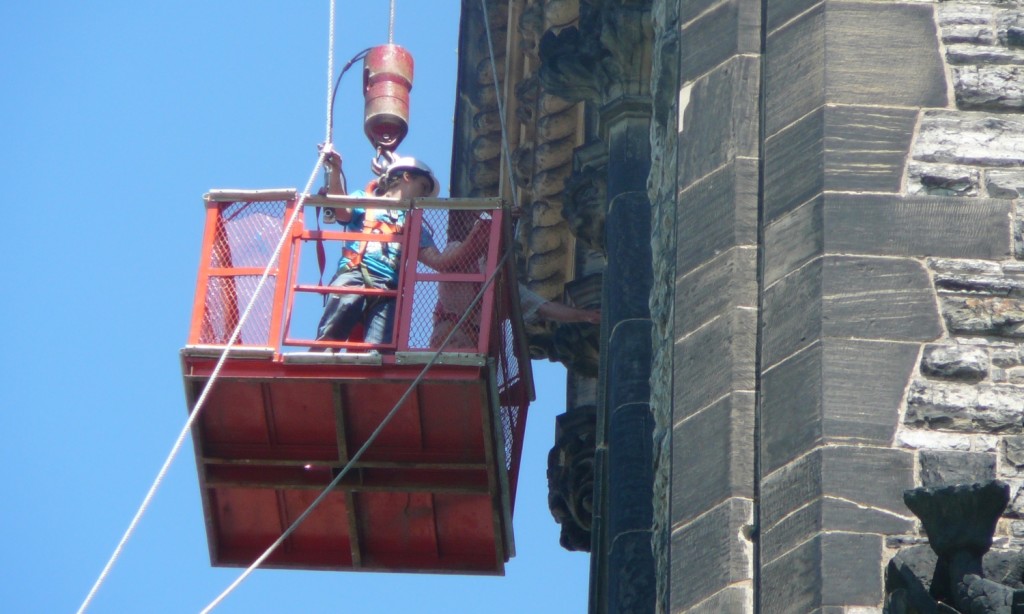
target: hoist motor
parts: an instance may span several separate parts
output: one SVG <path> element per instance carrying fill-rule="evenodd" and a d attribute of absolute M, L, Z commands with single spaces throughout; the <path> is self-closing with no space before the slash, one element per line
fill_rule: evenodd
<path fill-rule="evenodd" d="M 412 87 L 414 63 L 410 53 L 399 45 L 389 44 L 371 48 L 365 57 L 363 66 L 364 116 L 364 130 L 373 147 L 380 152 L 393 152 L 407 135 L 409 126 L 409 95 Z"/>

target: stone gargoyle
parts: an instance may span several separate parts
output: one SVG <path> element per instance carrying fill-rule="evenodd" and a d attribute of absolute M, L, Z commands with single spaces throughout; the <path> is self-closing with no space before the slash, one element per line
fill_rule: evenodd
<path fill-rule="evenodd" d="M 991 549 L 997 523 L 1009 500 L 1009 486 L 999 480 L 975 484 L 918 488 L 904 492 L 905 504 L 921 521 L 930 543 L 902 548 L 888 564 L 885 576 L 884 614 L 1024 614 L 1024 553 Z"/>

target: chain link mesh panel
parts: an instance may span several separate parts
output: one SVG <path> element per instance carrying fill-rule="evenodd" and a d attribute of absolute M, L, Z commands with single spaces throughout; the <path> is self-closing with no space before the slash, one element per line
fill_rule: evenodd
<path fill-rule="evenodd" d="M 206 290 L 205 306 L 199 344 L 226 344 L 246 307 L 254 295 L 261 275 L 250 270 L 243 272 L 236 269 L 262 269 L 266 267 L 280 238 L 286 202 L 240 202 L 219 204 L 217 224 L 208 261 L 209 275 Z M 275 290 L 275 278 L 270 276 L 240 333 L 238 345 L 250 345 L 265 346 L 270 344 L 269 334 Z"/>

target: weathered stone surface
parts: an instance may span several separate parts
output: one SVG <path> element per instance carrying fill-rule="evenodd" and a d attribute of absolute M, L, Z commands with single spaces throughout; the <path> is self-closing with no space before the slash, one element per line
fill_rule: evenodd
<path fill-rule="evenodd" d="M 687 521 L 731 497 L 753 497 L 753 448 L 747 445 L 753 433 L 754 400 L 752 392 L 739 392 L 730 395 L 675 426 L 673 430 L 672 525 Z"/>
<path fill-rule="evenodd" d="M 827 441 L 853 442 L 887 446 L 891 442 L 898 425 L 898 415 L 905 388 L 916 362 L 918 350 L 917 344 L 880 342 L 827 338 L 823 341 L 824 353 L 823 377 L 824 381 L 823 435 Z"/>
<path fill-rule="evenodd" d="M 845 106 L 825 106 L 825 189 L 839 191 L 899 192 L 904 167 L 917 117 L 916 110 Z"/>
<path fill-rule="evenodd" d="M 901 256 L 932 256 L 954 258 L 973 258 L 997 260 L 1007 257 L 1011 251 L 1007 227 L 1010 205 L 1007 201 L 980 198 L 960 199 L 909 196 L 903 198 L 875 195 L 827 194 L 825 208 L 826 253 L 859 253 Z"/>
<path fill-rule="evenodd" d="M 677 257 L 677 270 L 682 274 L 738 245 L 752 245 L 756 243 L 757 205 L 757 160 L 746 158 L 739 158 L 728 163 L 679 194 Z"/>
<path fill-rule="evenodd" d="M 621 406 L 638 403 L 646 403 L 650 396 L 651 321 L 647 319 L 631 319 L 617 323 L 609 336 L 608 343 L 608 354 L 605 358 L 607 369 L 607 378 L 611 385 L 606 398 L 607 411 L 614 412 Z"/>
<path fill-rule="evenodd" d="M 970 452 L 950 451 L 921 451 L 919 455 L 921 486 L 944 486 L 962 483 L 971 483 L 995 479 L 996 460 L 994 455 Z"/>
<path fill-rule="evenodd" d="M 650 529 L 652 513 L 652 443 L 653 419 L 648 403 L 635 403 L 617 408 L 610 415 L 607 435 L 609 455 L 608 480 L 610 491 L 615 493 L 616 503 L 607 509 L 606 530 L 610 539 L 617 539 L 620 534 Z"/>
<path fill-rule="evenodd" d="M 1013 256 L 1019 260 L 1024 260 L 1024 201 L 1016 200 L 1013 203 L 1013 223 L 1012 227 L 1013 239 Z"/>
<path fill-rule="evenodd" d="M 1003 461 L 1002 466 L 1002 471 L 1005 475 L 1017 477 L 1024 476 L 1024 436 L 1018 435 L 1005 436 L 1002 440 L 1002 457 Z"/>
<path fill-rule="evenodd" d="M 980 195 L 981 173 L 979 168 L 956 165 L 938 164 L 932 164 L 917 162 L 911 162 L 908 166 L 908 193 L 936 196 L 976 196 Z"/>
<path fill-rule="evenodd" d="M 963 65 L 977 65 L 981 64 L 1004 65 L 1017 65 L 1024 64 L 1024 54 L 1019 50 L 987 45 L 959 44 L 954 43 L 947 47 L 946 57 L 952 66 Z M 983 38 L 988 34 L 981 34 Z"/>
<path fill-rule="evenodd" d="M 990 364 L 988 353 L 982 348 L 967 346 L 939 345 L 930 345 L 925 348 L 922 358 L 920 370 L 923 375 L 930 377 L 966 381 L 979 381 L 987 377 Z"/>
<path fill-rule="evenodd" d="M 940 303 L 943 315 L 951 333 L 965 335 L 987 335 L 1017 338 L 1024 338 L 1024 300 L 1013 298 L 974 297 L 957 295 L 940 295 Z"/>
<path fill-rule="evenodd" d="M 765 290 L 763 302 L 763 361 L 765 366 L 769 367 L 811 343 L 821 336 L 823 259 L 816 259 L 778 281 Z"/>
<path fill-rule="evenodd" d="M 676 285 L 676 298 L 677 330 L 680 335 L 686 335 L 713 319 L 724 315 L 736 307 L 756 307 L 757 301 L 756 266 L 756 247 L 731 249 L 702 267 L 678 279 Z"/>
<path fill-rule="evenodd" d="M 1017 346 L 1010 348 L 993 348 L 991 356 L 991 361 L 992 365 L 1002 368 L 1010 368 L 1024 365 L 1024 347 Z"/>
<path fill-rule="evenodd" d="M 822 531 L 844 531 L 853 533 L 898 534 L 914 531 L 915 521 L 908 515 L 896 515 L 888 511 L 878 509 L 832 497 L 825 496 L 791 513 L 763 534 L 762 539 L 762 558 L 765 562 L 774 560 Z"/>
<path fill-rule="evenodd" d="M 824 138 L 824 108 L 820 108 L 766 139 L 764 168 L 765 178 L 765 222 L 770 223 L 817 195 L 823 190 L 825 177 Z"/>
<path fill-rule="evenodd" d="M 1003 269 L 998 263 L 985 260 L 959 259 L 928 258 L 926 261 L 929 268 L 940 276 L 945 275 L 977 275 L 981 274 L 996 275 L 1000 275 Z"/>
<path fill-rule="evenodd" d="M 647 530 L 630 532 L 618 535 L 613 538 L 608 556 L 608 566 L 616 572 L 609 575 L 607 590 L 608 611 L 627 612 L 650 611 L 653 606 L 655 590 L 654 560 L 651 551 L 651 532 Z"/>
<path fill-rule="evenodd" d="M 747 541 L 743 536 L 742 528 L 751 521 L 752 508 L 750 500 L 740 499 L 730 499 L 693 522 L 675 529 L 672 534 L 671 575 L 672 579 L 671 596 L 671 611 L 679 611 L 704 600 L 730 585 L 748 578 L 749 559 Z"/>
<path fill-rule="evenodd" d="M 877 339 L 929 341 L 937 338 L 943 333 L 926 270 L 916 261 L 908 259 L 844 257 L 837 256 L 825 258 L 822 313 L 824 334 L 828 336 Z"/>
<path fill-rule="evenodd" d="M 972 436 L 967 434 L 954 434 L 914 429 L 900 429 L 898 433 L 897 443 L 902 447 L 913 449 L 931 449 L 967 451 L 972 450 Z"/>
<path fill-rule="evenodd" d="M 991 45 L 995 43 L 996 39 L 994 30 L 990 26 L 983 24 L 957 24 L 955 25 L 943 26 L 941 30 L 943 44 L 950 45 L 968 43 L 974 45 Z"/>
<path fill-rule="evenodd" d="M 932 162 L 1000 167 L 1011 167 L 1024 165 L 1024 118 L 1012 115 L 993 116 L 988 114 L 934 110 L 925 112 L 920 122 L 919 133 L 912 150 L 913 159 Z"/>
<path fill-rule="evenodd" d="M 759 68 L 757 59 L 750 57 L 736 57 L 717 68 L 691 85 L 685 86 L 680 106 L 681 120 L 678 144 L 679 186 L 683 189 L 738 156 L 756 158 L 758 129 L 757 122 L 757 84 Z"/>
<path fill-rule="evenodd" d="M 772 472 L 767 469 L 761 485 L 760 529 L 763 534 L 771 529 L 789 514 L 810 504 L 823 496 L 822 471 L 824 449 L 819 447 L 804 455 L 795 461 L 784 465 Z"/>
<path fill-rule="evenodd" d="M 825 82 L 825 9 L 822 3 L 772 32 L 767 37 L 767 62 L 765 78 L 766 98 L 766 134 L 771 137 L 793 122 L 824 105 L 826 101 Z M 774 19 L 770 13 L 768 20 L 770 25 Z M 766 162 L 771 161 L 771 156 L 767 156 Z"/>
<path fill-rule="evenodd" d="M 680 83 L 685 83 L 698 77 L 735 55 L 760 52 L 760 38 L 759 31 L 760 13 L 757 3 L 741 0 L 727 0 L 699 18 L 683 27 L 680 39 Z"/>
<path fill-rule="evenodd" d="M 751 588 L 733 586 L 725 589 L 686 610 L 686 614 L 749 614 L 748 604 L 752 602 Z"/>
<path fill-rule="evenodd" d="M 676 343 L 674 400 L 676 419 L 682 419 L 735 390 L 754 390 L 754 360 L 756 316 L 751 310 L 734 309 Z"/>
<path fill-rule="evenodd" d="M 1024 109 L 1024 66 L 981 65 L 979 66 L 953 66 L 952 73 L 958 108 L 968 110 L 982 110 L 1013 111 Z"/>
<path fill-rule="evenodd" d="M 1024 171 L 996 170 L 991 170 L 985 173 L 985 186 L 990 197 L 995 198 L 1000 198 L 1015 199 L 1024 197 Z"/>
<path fill-rule="evenodd" d="M 798 207 L 791 212 L 779 218 L 767 226 L 764 232 L 764 265 L 763 282 L 767 287 L 824 253 L 824 197 L 819 197 Z"/>
<path fill-rule="evenodd" d="M 935 286 L 938 291 L 948 294 L 952 293 L 988 297 L 1007 297 L 1020 298 L 1024 297 L 1024 278 L 1017 275 L 987 274 L 977 274 L 965 273 L 961 274 L 935 273 Z"/>
<path fill-rule="evenodd" d="M 762 381 L 762 466 L 764 472 L 771 472 L 818 446 L 824 439 L 822 375 L 823 351 L 821 343 L 815 343 L 763 372 Z"/>
<path fill-rule="evenodd" d="M 881 540 L 880 536 L 840 533 L 819 535 L 774 561 L 765 565 L 761 584 L 763 591 L 762 612 L 816 612 L 820 607 L 841 604 L 848 607 L 856 605 L 873 606 L 881 601 Z"/>
<path fill-rule="evenodd" d="M 827 88 L 829 102 L 876 105 L 881 101 L 894 106 L 917 107 L 944 107 L 947 102 L 945 72 L 940 54 L 932 6 L 908 4 L 843 2 L 829 5 L 826 12 L 828 45 Z"/>
<path fill-rule="evenodd" d="M 974 385 L 918 381 L 911 383 L 908 395 L 905 421 L 906 425 L 956 432 L 1021 433 L 1023 408 L 1020 389 L 1014 386 L 985 384 Z"/>

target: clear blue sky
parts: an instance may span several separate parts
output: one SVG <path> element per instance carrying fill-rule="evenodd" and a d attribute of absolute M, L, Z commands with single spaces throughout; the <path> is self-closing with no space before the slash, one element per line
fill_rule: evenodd
<path fill-rule="evenodd" d="M 5 238 L 0 244 L 8 281 L 0 311 L 7 325 L 0 400 L 4 546 L 0 552 L 0 604 L 6 612 L 70 612 L 80 605 L 134 514 L 186 418 L 178 351 L 186 340 L 203 220 L 202 193 L 212 188 L 303 187 L 316 160 L 316 144 L 324 140 L 328 1 L 286 0 L 141 2 L 100 0 L 96 2 L 3 2 L 0 9 L 5 34 L 0 41 L 0 135 L 5 151 L 0 177 L 5 196 Z M 565 411 L 564 370 L 547 362 L 534 364 L 540 398 L 531 408 L 515 523 L 518 556 L 509 563 L 505 578 L 258 570 L 219 608 L 219 612 L 496 612 L 585 612 L 589 557 L 558 548 L 558 529 L 547 510 L 545 467 L 556 415 Z M 91 612 L 191 612 L 200 610 L 238 576 L 239 570 L 210 568 L 191 443 L 187 443 L 139 528 L 92 605 Z M 449 175 L 459 0 L 399 0 L 394 39 L 417 59 L 410 135 L 401 151 L 427 159 L 444 182 Z M 336 67 L 363 48 L 387 42 L 387 0 L 338 1 Z M 344 80 L 336 114 L 335 139 L 344 154 L 350 181 L 360 184 L 368 178 L 369 147 L 363 135 L 357 71 Z"/>

